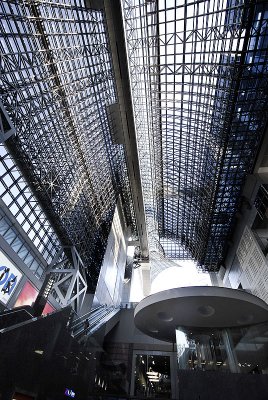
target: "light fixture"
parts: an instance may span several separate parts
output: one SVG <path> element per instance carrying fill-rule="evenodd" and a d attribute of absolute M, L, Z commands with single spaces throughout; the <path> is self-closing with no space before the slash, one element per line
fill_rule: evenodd
<path fill-rule="evenodd" d="M 39 349 L 38 349 L 34 351 L 36 354 L 42 355 L 44 351 Z"/>
<path fill-rule="evenodd" d="M 161 374 L 159 372 L 149 371 L 145 373 L 149 376 L 158 376 Z"/>

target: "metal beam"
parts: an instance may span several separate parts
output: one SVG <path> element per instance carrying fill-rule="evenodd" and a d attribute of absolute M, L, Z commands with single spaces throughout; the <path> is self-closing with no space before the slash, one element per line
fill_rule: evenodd
<path fill-rule="evenodd" d="M 128 174 L 129 174 L 132 198 L 134 204 L 137 223 L 138 236 L 140 243 L 141 254 L 142 258 L 147 258 L 149 254 L 148 247 L 147 226 L 145 216 L 144 203 L 142 189 L 138 151 L 137 147 L 135 123 L 134 120 L 129 77 L 128 63 L 124 35 L 124 31 L 120 1 L 118 0 L 113 1 L 109 0 L 105 0 L 104 4 L 106 20 L 108 31 L 116 83 L 120 113 L 123 129 L 124 141 L 127 157 Z"/>

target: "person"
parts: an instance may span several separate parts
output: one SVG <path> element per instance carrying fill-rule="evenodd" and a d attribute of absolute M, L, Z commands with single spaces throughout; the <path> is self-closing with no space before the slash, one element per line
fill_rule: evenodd
<path fill-rule="evenodd" d="M 87 318 L 84 322 L 84 330 L 86 334 L 87 332 L 87 331 L 89 327 L 90 326 L 89 321 Z"/>

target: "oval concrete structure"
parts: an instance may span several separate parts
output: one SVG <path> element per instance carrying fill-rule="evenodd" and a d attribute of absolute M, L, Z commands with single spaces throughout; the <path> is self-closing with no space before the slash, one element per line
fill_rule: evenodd
<path fill-rule="evenodd" d="M 197 287 L 188 287 L 176 288 L 167 290 L 153 294 L 143 299 L 137 306 L 134 313 L 134 318 L 137 328 L 148 335 L 161 340 L 170 341 L 175 341 L 175 329 L 178 327 L 204 329 L 229 328 L 250 325 L 268 321 L 268 306 L 264 301 L 253 295 L 241 290 L 210 286 L 199 286 Z"/>

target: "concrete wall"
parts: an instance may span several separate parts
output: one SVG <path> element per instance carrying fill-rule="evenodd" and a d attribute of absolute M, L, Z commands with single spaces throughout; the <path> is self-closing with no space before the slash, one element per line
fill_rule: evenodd
<path fill-rule="evenodd" d="M 257 213 L 254 203 L 259 189 L 262 182 L 258 174 L 248 176 L 243 192 L 244 201 L 242 201 L 241 209 L 236 216 L 236 225 L 233 233 L 229 241 L 229 249 L 225 261 L 226 272 L 224 278 L 219 280 L 224 287 L 238 288 L 242 286 L 242 288 L 251 292 L 259 297 L 268 303 L 268 263 L 251 228 L 256 217 Z"/>
<path fill-rule="evenodd" d="M 126 251 L 127 247 L 126 240 L 126 227 L 124 223 L 123 217 L 120 211 L 120 204 L 118 204 L 117 208 L 116 208 L 110 233 L 109 235 L 106 249 L 94 297 L 93 306 L 96 306 L 100 304 L 104 305 L 105 304 L 109 306 L 119 306 L 122 297 L 124 274 L 126 262 Z"/>
<path fill-rule="evenodd" d="M 144 334 L 135 327 L 134 320 L 134 309 L 122 309 L 120 312 L 120 321 L 112 331 L 107 335 L 106 340 L 107 342 L 120 343 L 132 343 L 135 349 L 139 349 L 148 350 L 152 349 L 160 351 L 173 351 L 173 344 L 155 339 L 148 336 Z"/>
<path fill-rule="evenodd" d="M 172 398 L 177 400 L 176 373 L 177 373 L 176 348 L 174 344 L 158 340 L 145 335 L 134 326 L 134 309 L 122 309 L 120 312 L 120 318 L 119 322 L 110 332 L 106 337 L 103 346 L 106 351 L 106 356 L 114 361 L 124 363 L 127 369 L 125 377 L 127 390 L 132 396 L 134 393 L 134 378 L 136 355 L 140 354 L 157 355 L 162 355 L 170 357 L 171 377 L 171 382 Z"/>
<path fill-rule="evenodd" d="M 236 269 L 236 281 L 234 281 L 234 285 L 240 282 L 243 288 L 248 290 L 268 303 L 268 260 L 264 255 L 253 233 L 250 228 L 246 225 L 236 253 L 236 259 L 234 265 Z"/>

